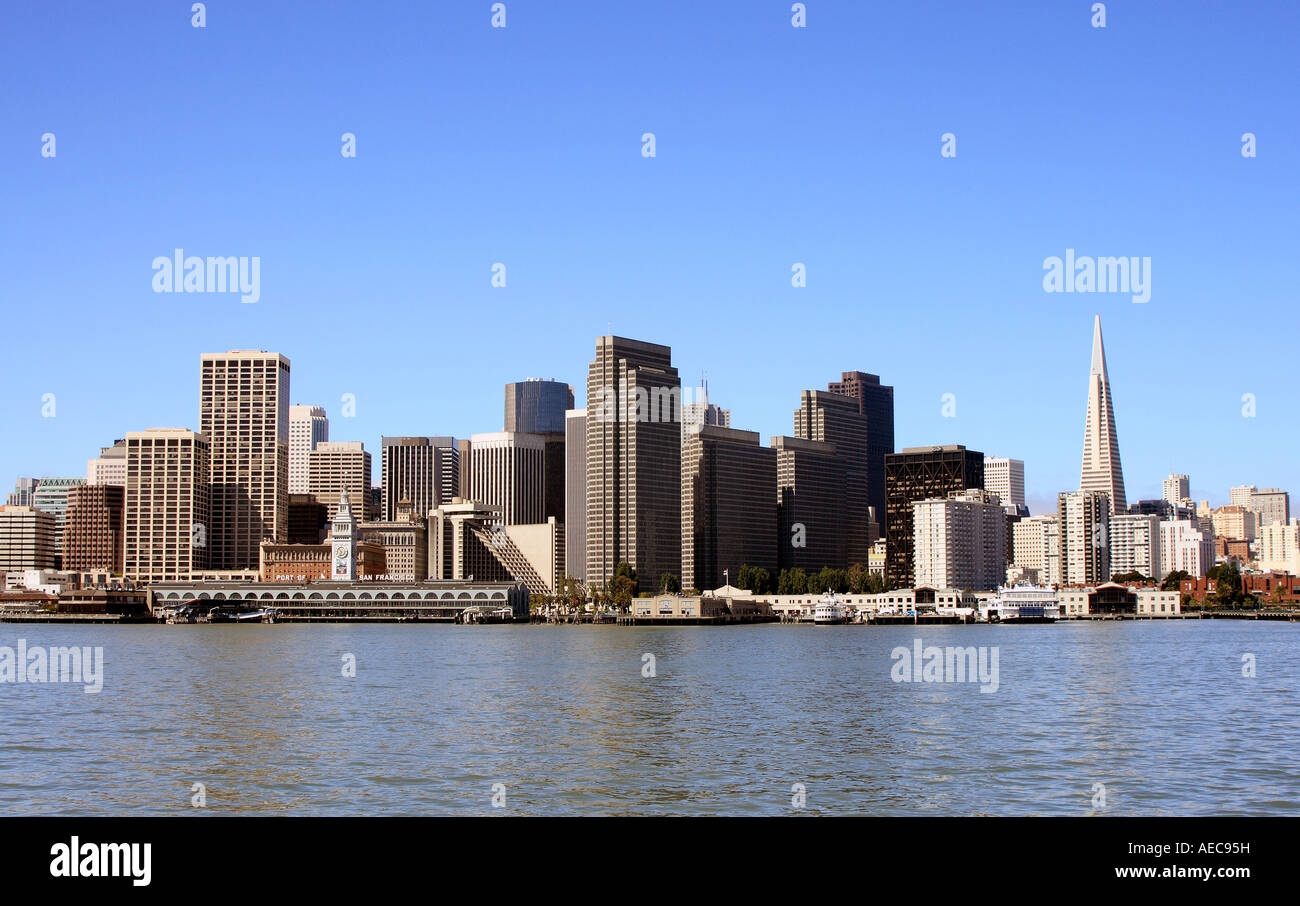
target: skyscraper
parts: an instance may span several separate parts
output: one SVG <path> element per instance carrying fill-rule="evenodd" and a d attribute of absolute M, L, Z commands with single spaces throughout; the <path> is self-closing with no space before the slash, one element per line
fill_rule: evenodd
<path fill-rule="evenodd" d="M 470 480 L 472 499 L 479 503 L 500 507 L 504 525 L 537 524 L 545 521 L 545 465 L 546 443 L 544 435 L 510 432 L 474 434 L 470 439 Z"/>
<path fill-rule="evenodd" d="M 126 477 L 126 443 L 124 438 L 115 441 L 113 446 L 101 448 L 100 457 L 88 460 L 86 485 L 112 485 L 124 488 Z"/>
<path fill-rule="evenodd" d="M 1189 476 L 1185 474 L 1171 474 L 1163 481 L 1163 499 L 1174 506 L 1180 505 L 1185 500 L 1190 499 L 1190 487 Z"/>
<path fill-rule="evenodd" d="M 1127 508 L 1117 433 L 1099 316 L 1096 315 L 1094 329 L 1080 489 L 1086 491 L 1099 491 L 1107 494 L 1112 512 L 1124 512 Z"/>
<path fill-rule="evenodd" d="M 984 487 L 984 457 L 981 452 L 969 450 L 961 444 L 931 447 L 914 447 L 886 456 L 886 499 L 887 549 L 886 572 L 889 580 L 899 586 L 914 585 L 914 538 L 913 505 L 916 501 L 934 498 L 945 498 L 951 493 Z"/>
<path fill-rule="evenodd" d="M 309 455 L 308 480 L 308 491 L 317 503 L 327 506 L 328 520 L 334 520 L 344 495 L 348 498 L 350 512 L 364 520 L 373 519 L 379 509 L 370 505 L 372 466 L 371 454 L 365 450 L 363 442 L 320 442 Z"/>
<path fill-rule="evenodd" d="M 382 494 L 381 519 L 390 522 L 398 520 L 398 506 L 404 500 L 410 501 L 414 514 L 425 519 L 429 512 L 461 495 L 459 479 L 459 455 L 455 438 L 449 437 L 386 437 L 382 437 Z"/>
<path fill-rule="evenodd" d="M 63 569 L 64 540 L 63 536 L 70 489 L 85 485 L 85 479 L 77 477 L 65 478 L 41 478 L 32 495 L 32 507 L 55 515 L 55 530 L 54 543 L 56 562 Z"/>
<path fill-rule="evenodd" d="M 855 399 L 867 423 L 867 470 L 868 504 L 873 508 L 881 536 L 885 535 L 886 509 L 885 457 L 894 452 L 894 387 L 880 383 L 879 376 L 858 371 L 842 372 L 841 381 L 828 383 L 829 392 Z"/>
<path fill-rule="evenodd" d="M 586 576 L 586 409 L 575 409 L 566 412 L 565 517 L 565 561 L 569 575 L 585 584 Z"/>
<path fill-rule="evenodd" d="M 1011 515 L 1028 515 L 1025 494 L 1024 465 L 1023 461 L 1007 458 L 986 457 L 984 488 L 999 497 L 1002 506 Z"/>
<path fill-rule="evenodd" d="M 636 569 L 643 588 L 657 588 L 662 573 L 680 575 L 681 533 L 681 389 L 677 369 L 672 366 L 670 347 L 613 336 L 597 337 L 595 356 L 588 369 L 586 442 L 587 496 L 587 582 L 599 588 L 611 578 L 620 560 Z"/>
<path fill-rule="evenodd" d="M 1061 580 L 1064 585 L 1089 585 L 1107 581 L 1110 577 L 1109 537 L 1111 506 L 1104 492 L 1081 490 L 1073 493 L 1058 494 L 1058 515 L 1060 531 L 1060 568 Z"/>
<path fill-rule="evenodd" d="M 72 488 L 68 493 L 64 532 L 63 569 L 83 571 L 104 570 L 119 574 L 123 571 L 123 537 L 124 481 L 123 485 L 111 484 L 89 484 Z"/>
<path fill-rule="evenodd" d="M 761 446 L 758 433 L 707 425 L 695 425 L 689 430 L 682 451 L 682 588 L 708 590 L 722 586 L 725 571 L 734 585 L 742 565 L 766 569 L 774 579 L 777 572 L 777 502 L 771 494 L 777 485 L 777 457 L 774 449 Z"/>
<path fill-rule="evenodd" d="M 504 432 L 531 434 L 564 433 L 565 429 L 565 412 L 574 408 L 573 387 L 560 381 L 530 378 L 525 381 L 510 383 L 505 386 L 505 407 Z"/>
<path fill-rule="evenodd" d="M 833 444 L 785 436 L 771 437 L 770 445 L 776 452 L 777 484 L 776 491 L 778 524 L 777 535 L 778 569 L 802 569 L 810 575 L 825 568 L 844 569 L 851 565 L 847 554 L 846 509 L 843 502 L 845 482 L 845 465 Z"/>
<path fill-rule="evenodd" d="M 203 435 L 181 428 L 161 428 L 127 434 L 127 481 L 124 500 L 124 577 L 138 583 L 188 581 L 194 572 L 208 568 L 211 542 L 208 477 L 210 473 L 209 446 Z"/>
<path fill-rule="evenodd" d="M 208 534 L 210 571 L 258 570 L 261 540 L 281 540 L 287 535 L 290 361 L 282 354 L 253 350 L 236 350 L 223 353 L 208 353 L 201 356 L 200 432 L 210 445 L 211 522 Z"/>
<path fill-rule="evenodd" d="M 329 421 L 324 408 L 310 405 L 291 405 L 289 411 L 289 494 L 308 494 L 308 460 L 310 452 L 320 443 L 329 440 Z"/>
<path fill-rule="evenodd" d="M 914 581 L 916 586 L 978 590 L 993 590 L 1004 581 L 1007 562 L 1007 513 L 994 493 L 980 488 L 913 502 L 914 540 Z"/>
<path fill-rule="evenodd" d="M 801 391 L 800 407 L 794 414 L 794 437 L 833 444 L 836 455 L 844 464 L 844 485 L 839 505 L 845 510 L 846 554 L 849 564 L 866 564 L 871 543 L 869 477 L 869 438 L 867 417 L 862 414 L 860 401 L 826 391 Z"/>

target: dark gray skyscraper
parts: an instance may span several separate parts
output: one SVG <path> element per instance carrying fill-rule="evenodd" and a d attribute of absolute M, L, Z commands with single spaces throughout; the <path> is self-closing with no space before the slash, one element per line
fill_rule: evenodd
<path fill-rule="evenodd" d="M 589 365 L 587 391 L 586 458 L 586 513 L 587 583 L 600 588 L 612 577 L 619 561 L 626 561 L 637 571 L 642 589 L 656 590 L 662 573 L 681 574 L 681 388 L 677 369 L 671 365 L 671 349 L 665 346 L 612 336 L 597 337 L 595 358 Z"/>
<path fill-rule="evenodd" d="M 866 461 L 868 505 L 873 508 L 876 522 L 884 536 L 886 511 L 885 474 L 885 457 L 894 452 L 894 387 L 880 384 L 879 376 L 856 371 L 842 373 L 842 381 L 829 383 L 830 392 L 856 400 L 866 421 Z"/>
<path fill-rule="evenodd" d="M 403 499 L 410 502 L 416 515 L 425 519 L 431 510 L 449 503 L 460 494 L 459 481 L 459 455 L 455 439 L 451 437 L 386 437 L 382 437 L 382 499 L 380 517 L 383 521 L 394 522 L 398 517 L 398 505 Z"/>
<path fill-rule="evenodd" d="M 837 458 L 843 462 L 844 482 L 839 504 L 845 512 L 846 549 L 847 565 L 867 563 L 871 540 L 869 526 L 868 424 L 857 400 L 830 392 L 804 390 L 801 394 L 800 409 L 794 413 L 794 437 L 832 444 Z"/>
<path fill-rule="evenodd" d="M 914 524 L 912 504 L 921 500 L 946 497 L 951 493 L 984 487 L 984 455 L 980 452 L 966 449 L 962 444 L 941 446 L 908 448 L 886 457 L 887 509 L 886 575 L 898 587 L 910 586 L 914 581 Z"/>
<path fill-rule="evenodd" d="M 565 433 L 565 412 L 574 408 L 574 394 L 571 386 L 554 380 L 530 379 L 523 382 L 510 383 L 505 386 L 505 408 L 504 431 L 515 433 L 530 433 L 534 434 Z"/>

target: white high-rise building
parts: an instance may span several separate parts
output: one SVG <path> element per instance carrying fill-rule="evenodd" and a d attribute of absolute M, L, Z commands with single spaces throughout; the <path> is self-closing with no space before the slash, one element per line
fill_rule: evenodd
<path fill-rule="evenodd" d="M 1159 517 L 1153 514 L 1116 514 L 1110 518 L 1110 575 L 1114 576 L 1135 571 L 1148 578 L 1158 581 L 1163 578 L 1160 541 L 1161 537 Z"/>
<path fill-rule="evenodd" d="M 1229 504 L 1235 506 L 1240 506 L 1249 508 L 1251 502 L 1251 498 L 1257 489 L 1254 485 L 1247 485 L 1243 486 L 1236 486 L 1230 489 L 1230 497 Z"/>
<path fill-rule="evenodd" d="M 126 486 L 126 440 L 115 441 L 114 446 L 101 448 L 101 456 L 88 460 L 86 484 L 92 486 L 97 485 Z"/>
<path fill-rule="evenodd" d="M 1171 474 L 1163 481 L 1163 499 L 1174 506 L 1181 504 L 1185 500 L 1190 499 L 1190 485 L 1189 476 L 1185 474 Z"/>
<path fill-rule="evenodd" d="M 1292 575 L 1300 575 L 1300 519 L 1293 518 L 1286 522 L 1275 522 L 1260 528 L 1258 537 L 1259 545 L 1258 563 L 1262 570 L 1286 572 Z"/>
<path fill-rule="evenodd" d="M 1109 540 L 1110 504 L 1106 494 L 1101 491 L 1080 490 L 1072 493 L 1063 493 L 1058 496 L 1058 513 L 1061 533 L 1060 554 L 1062 584 L 1067 585 L 1092 585 L 1110 580 Z"/>
<path fill-rule="evenodd" d="M 1012 565 L 1035 571 L 1041 584 L 1059 585 L 1061 581 L 1060 546 L 1060 523 L 1058 514 L 1052 513 L 1022 519 L 1012 525 L 1013 541 Z"/>
<path fill-rule="evenodd" d="M 984 489 L 999 497 L 1005 510 L 1013 515 L 1023 510 L 1027 512 L 1025 497 L 1024 461 L 1006 458 L 985 457 L 984 461 Z"/>
<path fill-rule="evenodd" d="M 296 494 L 309 493 L 309 476 L 308 469 L 310 453 L 321 443 L 329 440 L 329 423 L 325 408 L 309 405 L 291 405 L 289 409 L 289 492 Z"/>
<path fill-rule="evenodd" d="M 1104 492 L 1108 497 L 1110 512 L 1124 512 L 1127 508 L 1115 419 L 1099 316 L 1095 318 L 1080 489 L 1084 491 Z"/>
<path fill-rule="evenodd" d="M 545 458 L 545 435 L 511 432 L 473 434 L 470 439 L 470 458 L 469 473 L 471 498 L 480 503 L 500 507 L 504 525 L 539 524 L 546 521 L 544 504 Z"/>
<path fill-rule="evenodd" d="M 981 489 L 969 489 L 964 492 L 956 492 L 945 498 L 933 498 L 913 502 L 914 582 L 916 586 L 978 590 L 997 589 L 1006 575 L 1006 513 L 996 495 Z"/>
<path fill-rule="evenodd" d="M 1200 529 L 1198 522 L 1191 520 L 1174 520 L 1160 523 L 1160 549 L 1163 574 L 1181 570 L 1194 578 L 1202 578 L 1214 564 L 1215 555 L 1213 537 Z"/>

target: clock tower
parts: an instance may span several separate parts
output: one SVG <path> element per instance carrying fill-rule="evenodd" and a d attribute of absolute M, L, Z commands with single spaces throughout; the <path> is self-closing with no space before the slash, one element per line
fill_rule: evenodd
<path fill-rule="evenodd" d="M 331 529 L 332 545 L 332 558 L 331 581 L 356 581 L 356 520 L 352 512 L 347 490 L 344 490 L 341 495 L 338 511 L 333 520 Z"/>

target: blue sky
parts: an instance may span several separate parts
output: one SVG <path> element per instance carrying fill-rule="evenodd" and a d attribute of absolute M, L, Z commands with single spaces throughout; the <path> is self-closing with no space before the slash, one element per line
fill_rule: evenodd
<path fill-rule="evenodd" d="M 413 4 L 208 2 L 206 29 L 191 28 L 189 2 L 8 4 L 0 24 L 0 259 L 7 333 L 0 476 L 84 474 L 86 458 L 130 429 L 197 424 L 200 352 L 266 347 L 291 357 L 294 401 L 327 407 L 333 440 L 362 440 L 375 452 L 381 434 L 456 434 L 501 429 L 503 383 L 537 375 L 574 383 L 581 406 L 595 336 L 609 332 L 668 344 L 687 383 L 708 372 L 713 400 L 732 409 L 734 427 L 788 435 L 799 392 L 860 368 L 895 385 L 897 445 L 955 443 L 1024 460 L 1032 509 L 1078 484 L 1093 314 L 1102 315 L 1129 498 L 1157 496 L 1168 471 L 1189 472 L 1194 496 L 1222 503 L 1233 483 L 1300 488 L 1293 383 L 1297 309 L 1300 10 L 1295 3 L 1111 2 L 1105 30 L 1090 27 L 1090 2 L 872 4 L 808 0 L 808 28 L 791 28 L 791 2 L 606 2 L 507 0 L 507 28 L 491 28 L 490 1 Z M 188 254 L 260 256 L 261 301 L 250 305 L 229 294 L 154 294 L 151 261 L 180 247 Z M 1151 257 L 1153 295 L 1145 305 L 1120 294 L 1045 294 L 1042 260 L 1070 248 L 1079 255 Z M 807 265 L 807 288 L 790 287 L 792 263 Z M 1258 157 L 1242 158 L 1242 133 L 1257 134 Z M 940 157 L 940 135 L 955 133 L 957 157 Z M 357 158 L 340 155 L 342 132 L 356 134 Z M 507 287 L 490 286 L 493 263 L 507 265 Z M 655 132 L 657 157 L 641 156 L 642 133 Z M 342 394 L 356 394 L 356 418 L 341 418 Z M 57 156 L 41 157 L 41 135 L 55 133 Z M 942 416 L 943 394 L 956 394 L 956 417 Z M 56 417 L 41 417 L 45 393 L 55 393 Z M 1244 393 L 1255 393 L 1256 417 L 1242 417 Z"/>

